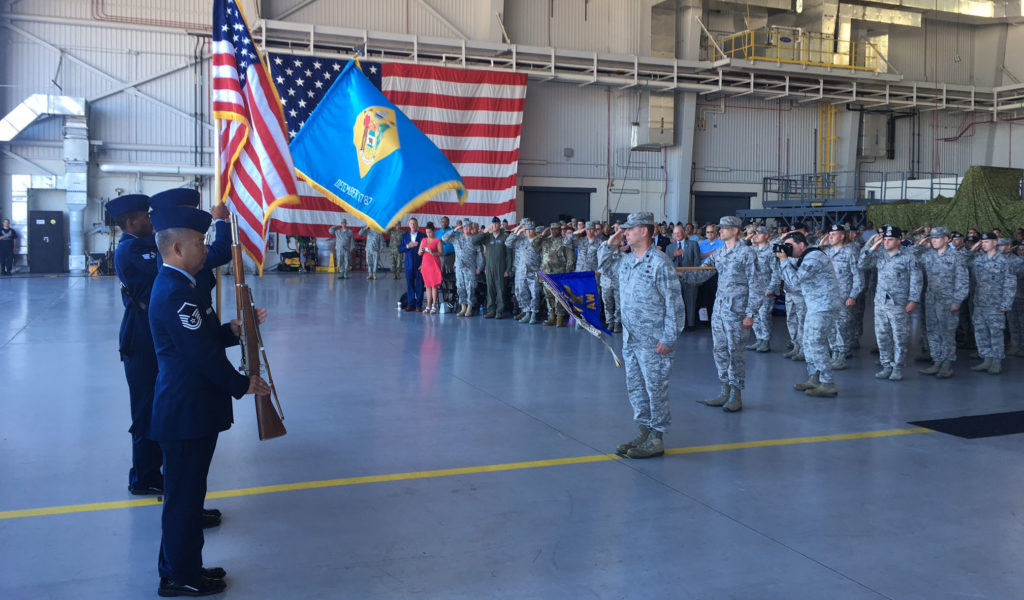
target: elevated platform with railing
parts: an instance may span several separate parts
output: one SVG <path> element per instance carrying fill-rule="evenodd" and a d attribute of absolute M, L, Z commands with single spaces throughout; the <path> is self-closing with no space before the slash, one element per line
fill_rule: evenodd
<path fill-rule="evenodd" d="M 811 223 L 820 229 L 834 222 L 849 222 L 856 227 L 865 222 L 867 205 L 906 200 L 924 202 L 940 196 L 953 197 L 963 178 L 951 173 L 926 173 L 866 171 L 842 171 L 804 174 L 763 178 L 762 208 L 738 211 L 737 216 L 746 219 L 774 219 L 789 224 L 799 220 Z"/>

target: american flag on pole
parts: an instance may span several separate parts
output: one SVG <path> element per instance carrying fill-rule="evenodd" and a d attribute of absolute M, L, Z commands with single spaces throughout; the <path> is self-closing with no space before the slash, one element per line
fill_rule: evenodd
<path fill-rule="evenodd" d="M 262 271 L 265 255 L 267 222 L 275 208 L 282 205 L 298 203 L 299 195 L 279 98 L 267 70 L 253 41 L 242 12 L 235 0 L 215 0 L 213 12 L 212 45 L 213 112 L 218 125 L 216 132 L 220 171 L 220 187 L 217 191 L 219 200 L 227 203 L 236 216 L 241 244 Z"/>
<path fill-rule="evenodd" d="M 422 222 L 445 216 L 487 222 L 494 216 L 514 220 L 516 205 L 516 177 L 527 78 L 526 74 L 405 64 L 360 61 L 363 73 L 428 136 L 456 167 L 468 190 L 467 201 L 459 205 L 454 192 L 442 194 L 413 213 Z M 289 137 L 294 137 L 346 64 L 348 60 L 268 53 L 268 62 L 282 102 Z M 329 237 L 328 228 L 340 222 L 342 209 L 300 181 L 301 204 L 278 208 L 270 223 L 270 231 L 291 235 Z"/>

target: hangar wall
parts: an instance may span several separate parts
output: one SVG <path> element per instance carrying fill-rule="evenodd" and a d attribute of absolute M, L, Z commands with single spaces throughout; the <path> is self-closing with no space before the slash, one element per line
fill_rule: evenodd
<path fill-rule="evenodd" d="M 209 0 L 92 0 L 88 2 L 39 0 L 3 4 L 2 81 L 0 108 L 5 114 L 32 92 L 83 97 L 89 101 L 89 131 L 92 144 L 86 228 L 101 221 L 100 201 L 121 190 L 150 192 L 186 183 L 189 177 L 115 175 L 99 172 L 98 164 L 210 165 L 208 41 L 202 37 L 209 20 Z M 520 185 L 587 185 L 598 189 L 592 200 L 592 216 L 644 208 L 662 215 L 667 196 L 677 194 L 665 180 L 677 171 L 675 149 L 659 152 L 629 152 L 629 126 L 646 100 L 646 90 L 574 85 L 530 80 L 519 165 Z M 377 2 L 285 0 L 246 0 L 246 13 L 270 18 L 419 35 L 502 41 L 497 12 L 514 43 L 623 54 L 649 55 L 651 0 L 516 0 L 381 0 Z M 693 190 L 759 189 L 762 177 L 813 171 L 817 102 L 767 101 L 749 96 L 720 99 L 697 98 L 693 140 Z M 1020 25 L 972 25 L 926 18 L 921 29 L 901 27 L 890 39 L 889 60 L 905 79 L 933 84 L 1000 85 L 1024 81 L 1024 34 Z M 876 159 L 862 168 L 887 172 L 914 170 L 962 173 L 971 164 L 1024 167 L 1024 121 L 989 123 L 984 114 L 935 110 L 897 121 L 894 160 Z M 63 174 L 61 120 L 54 118 L 40 121 L 0 148 L 0 214 L 11 212 L 11 174 Z M 103 251 L 109 242 L 101 232 L 86 241 L 89 251 Z"/>

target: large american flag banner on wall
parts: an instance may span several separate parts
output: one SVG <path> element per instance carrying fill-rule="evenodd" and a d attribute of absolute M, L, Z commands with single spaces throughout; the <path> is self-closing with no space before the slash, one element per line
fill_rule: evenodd
<path fill-rule="evenodd" d="M 217 130 L 221 187 L 216 192 L 218 201 L 226 202 L 236 217 L 241 244 L 259 267 L 261 274 L 264 261 L 268 218 L 275 208 L 284 204 L 299 202 L 297 184 L 280 106 L 268 73 L 254 44 L 242 13 L 234 0 L 217 0 L 213 8 L 212 51 L 213 111 L 218 124 Z"/>
<path fill-rule="evenodd" d="M 467 201 L 460 206 L 453 191 L 440 195 L 413 214 L 421 223 L 448 215 L 452 220 L 467 217 L 483 224 L 495 216 L 514 220 L 516 205 L 516 177 L 527 78 L 525 74 L 405 64 L 360 61 L 364 74 L 425 133 L 456 167 L 468 190 Z M 280 95 L 289 136 L 294 137 L 346 64 L 347 60 L 269 53 L 268 58 L 272 76 Z M 297 205 L 280 206 L 273 212 L 269 231 L 295 236 L 329 237 L 328 228 L 340 222 L 344 210 L 300 181 L 301 202 Z M 352 134 L 339 131 L 339 144 Z M 360 221 L 347 216 L 350 226 Z"/>

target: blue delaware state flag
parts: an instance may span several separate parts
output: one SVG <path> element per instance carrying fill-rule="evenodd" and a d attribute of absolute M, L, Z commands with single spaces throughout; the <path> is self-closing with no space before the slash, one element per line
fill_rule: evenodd
<path fill-rule="evenodd" d="M 538 276 L 545 287 L 552 292 L 558 302 L 576 319 L 580 326 L 599 339 L 611 352 L 617 367 L 622 367 L 621 360 L 612 347 L 607 344 L 601 333 L 612 335 L 601 323 L 601 307 L 597 281 L 593 271 L 550 274 L 538 270 Z"/>
<path fill-rule="evenodd" d="M 415 210 L 440 193 L 451 190 L 456 192 L 460 203 L 465 201 L 466 188 L 458 172 L 445 155 L 391 102 L 368 80 L 354 61 L 349 61 L 289 145 L 297 174 L 325 196 L 368 223 L 370 227 L 382 232 L 400 220 L 402 215 Z"/>

